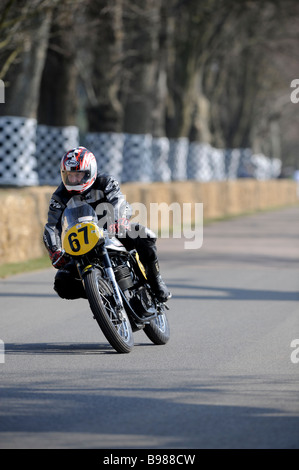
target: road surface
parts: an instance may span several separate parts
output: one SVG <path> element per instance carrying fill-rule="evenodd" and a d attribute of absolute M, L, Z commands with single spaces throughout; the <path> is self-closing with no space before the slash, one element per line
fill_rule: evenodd
<path fill-rule="evenodd" d="M 143 332 L 135 333 L 135 349 L 129 354 L 117 354 L 109 345 L 93 319 L 85 300 L 71 301 L 59 299 L 52 290 L 54 269 L 10 277 L 0 281 L 1 313 L 0 337 L 4 344 L 4 354 L 0 355 L 0 449 L 28 448 L 104 449 L 218 449 L 299 448 L 299 207 L 238 218 L 208 225 L 204 229 L 203 246 L 196 250 L 185 250 L 184 239 L 160 239 L 158 244 L 163 275 L 173 293 L 169 314 L 172 337 L 166 346 L 153 346 Z"/>

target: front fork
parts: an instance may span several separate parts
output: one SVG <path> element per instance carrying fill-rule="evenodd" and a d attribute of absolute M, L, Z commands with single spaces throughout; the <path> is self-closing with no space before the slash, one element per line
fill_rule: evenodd
<path fill-rule="evenodd" d="M 123 315 L 124 307 L 122 299 L 120 292 L 111 263 L 110 258 L 107 251 L 103 246 L 101 256 L 106 277 L 110 282 L 114 294 L 114 298 L 116 303 L 116 312 L 120 320 L 123 320 Z M 77 262 L 77 268 L 84 285 L 84 274 L 93 269 L 95 265 L 87 265 L 82 268 L 81 262 Z"/>
<path fill-rule="evenodd" d="M 110 281 L 112 286 L 116 302 L 117 311 L 120 313 L 124 308 L 123 302 L 122 299 L 120 292 L 111 263 L 110 258 L 107 252 L 106 248 L 103 248 L 102 256 L 104 268 L 106 276 Z"/>

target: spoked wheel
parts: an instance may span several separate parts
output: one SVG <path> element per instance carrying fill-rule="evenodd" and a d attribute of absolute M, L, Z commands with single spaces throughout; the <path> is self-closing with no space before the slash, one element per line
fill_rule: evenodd
<path fill-rule="evenodd" d="M 157 317 L 150 321 L 150 323 L 145 326 L 144 331 L 147 336 L 154 344 L 159 345 L 163 345 L 167 343 L 170 337 L 170 329 L 168 319 L 165 312 L 161 312 Z"/>
<path fill-rule="evenodd" d="M 109 284 L 103 279 L 99 270 L 93 269 L 85 275 L 84 280 L 86 292 L 90 306 L 96 320 L 107 340 L 116 351 L 120 353 L 129 353 L 132 349 L 134 345 L 134 341 L 133 334 L 130 322 L 124 309 L 120 314 L 117 310 L 112 290 Z"/>

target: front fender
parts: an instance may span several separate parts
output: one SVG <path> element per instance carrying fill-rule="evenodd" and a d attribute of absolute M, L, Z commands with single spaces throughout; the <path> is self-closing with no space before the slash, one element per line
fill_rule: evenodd
<path fill-rule="evenodd" d="M 90 265 L 85 266 L 81 271 L 82 277 L 83 277 L 88 273 L 93 270 L 95 266 L 90 264 Z"/>

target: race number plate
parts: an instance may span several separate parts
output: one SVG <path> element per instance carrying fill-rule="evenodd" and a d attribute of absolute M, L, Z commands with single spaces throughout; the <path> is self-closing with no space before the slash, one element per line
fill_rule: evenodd
<path fill-rule="evenodd" d="M 103 231 L 96 225 L 92 223 L 81 223 L 75 225 L 65 233 L 63 241 L 63 248 L 67 254 L 74 256 L 80 256 L 85 254 L 92 250 L 98 242 L 103 236 Z"/>

